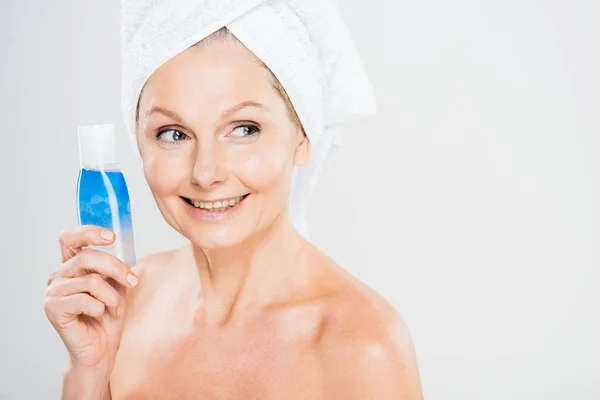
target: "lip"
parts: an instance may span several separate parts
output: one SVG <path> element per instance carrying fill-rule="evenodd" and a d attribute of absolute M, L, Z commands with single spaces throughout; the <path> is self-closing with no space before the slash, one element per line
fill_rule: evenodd
<path fill-rule="evenodd" d="M 197 208 L 190 204 L 182 197 L 181 199 L 185 206 L 185 207 L 192 216 L 205 222 L 218 222 L 229 219 L 238 212 L 243 205 L 250 194 L 244 195 L 242 200 L 233 206 L 226 209 L 222 211 L 217 211 Z M 220 200 L 213 200 L 216 201 L 221 201 L 226 199 Z"/>

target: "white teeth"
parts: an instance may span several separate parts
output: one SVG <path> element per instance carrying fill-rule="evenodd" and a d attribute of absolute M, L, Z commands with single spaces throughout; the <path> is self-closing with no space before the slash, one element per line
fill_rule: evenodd
<path fill-rule="evenodd" d="M 235 205 L 240 202 L 243 198 L 243 196 L 233 199 L 226 200 L 213 202 L 205 202 L 191 201 L 193 205 L 197 208 L 206 209 L 216 209 L 223 210 L 227 208 Z"/>

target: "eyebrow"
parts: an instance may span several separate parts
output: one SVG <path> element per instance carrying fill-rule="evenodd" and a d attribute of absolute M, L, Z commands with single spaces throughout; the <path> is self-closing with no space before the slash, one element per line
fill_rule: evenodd
<path fill-rule="evenodd" d="M 220 119 L 225 119 L 230 117 L 243 109 L 252 107 L 261 109 L 265 111 L 269 111 L 268 107 L 258 102 L 254 101 L 245 101 L 228 109 L 221 113 Z M 176 120 L 182 123 L 183 119 L 176 113 L 168 109 L 158 106 L 154 106 L 145 114 L 147 119 L 151 114 L 155 113 L 159 113 Z"/>

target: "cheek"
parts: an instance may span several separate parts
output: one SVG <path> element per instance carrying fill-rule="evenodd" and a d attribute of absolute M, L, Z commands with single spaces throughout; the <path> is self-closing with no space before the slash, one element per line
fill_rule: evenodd
<path fill-rule="evenodd" d="M 186 172 L 188 168 L 184 157 L 173 157 L 157 156 L 150 154 L 144 156 L 143 160 L 144 170 L 144 174 L 151 190 L 156 195 L 165 195 L 175 193 L 186 179 Z"/>
<path fill-rule="evenodd" d="M 248 186 L 257 190 L 266 190 L 286 183 L 286 179 L 291 173 L 291 168 L 293 164 L 292 156 L 285 144 L 281 143 L 273 144 L 269 143 L 254 149 L 243 157 L 236 157 L 236 175 Z"/>

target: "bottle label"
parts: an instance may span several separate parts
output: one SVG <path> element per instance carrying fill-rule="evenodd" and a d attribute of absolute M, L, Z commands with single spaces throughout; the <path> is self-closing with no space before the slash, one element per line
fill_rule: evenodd
<path fill-rule="evenodd" d="M 135 257 L 132 221 L 129 194 L 123 174 L 119 171 L 102 171 L 83 168 L 80 172 L 78 184 L 77 197 L 79 220 L 79 225 L 93 225 L 102 227 L 112 230 L 116 236 L 115 241 L 109 246 L 89 246 L 114 255 L 130 266 L 135 265 Z"/>

